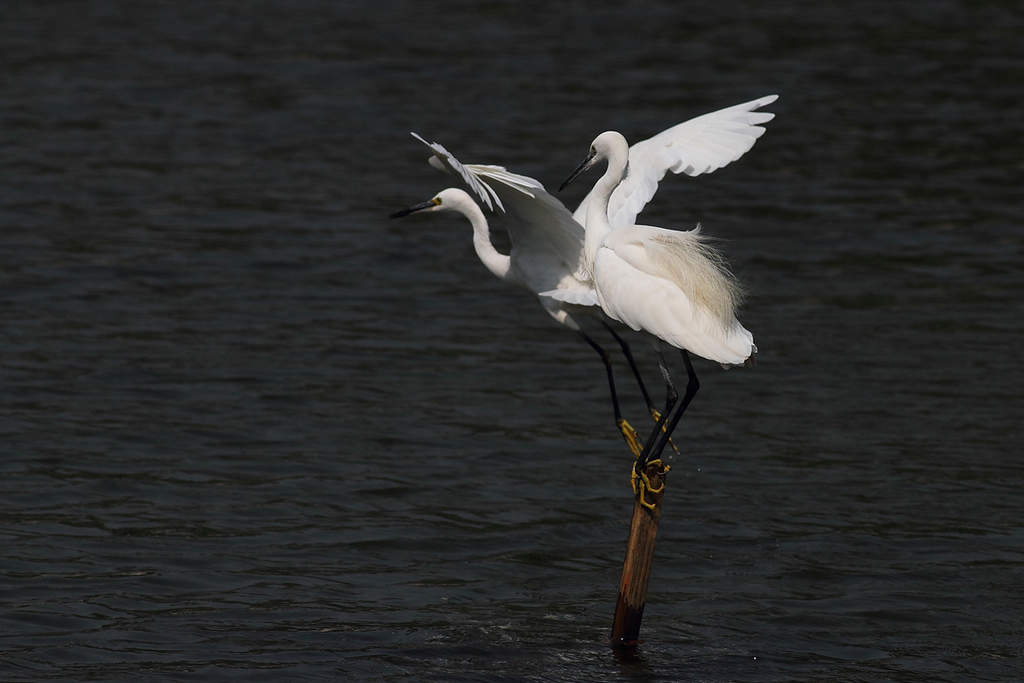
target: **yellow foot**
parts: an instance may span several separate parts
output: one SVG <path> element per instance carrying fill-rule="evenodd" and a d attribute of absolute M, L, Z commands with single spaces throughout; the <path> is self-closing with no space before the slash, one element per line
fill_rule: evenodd
<path fill-rule="evenodd" d="M 650 480 L 645 471 L 640 473 L 641 479 L 647 490 L 653 493 L 660 493 L 664 491 L 665 487 L 664 480 L 660 487 L 656 489 L 652 487 Z M 667 472 L 671 469 L 670 466 L 664 465 L 661 460 L 653 460 L 648 463 L 648 466 L 655 465 L 662 467 L 663 472 Z"/>
<path fill-rule="evenodd" d="M 656 504 L 650 503 L 646 500 L 646 493 L 649 492 L 653 494 L 662 493 L 665 489 L 664 480 L 659 488 L 654 488 L 645 470 L 637 471 L 637 467 L 635 464 L 631 472 L 631 483 L 634 493 L 638 498 L 641 505 L 651 510 L 655 510 Z M 653 460 L 647 463 L 647 466 L 656 465 L 662 468 L 664 474 L 672 468 L 668 465 L 664 465 L 661 460 Z"/>
<path fill-rule="evenodd" d="M 659 411 L 652 407 L 650 410 L 651 414 L 656 422 L 660 419 L 661 415 Z M 670 437 L 668 440 L 668 445 L 677 453 L 679 452 L 677 448 Z M 662 427 L 662 431 L 665 432 L 667 431 L 665 426 L 663 423 Z"/>
<path fill-rule="evenodd" d="M 618 421 L 618 426 L 631 451 L 635 457 L 639 457 L 643 447 L 639 435 L 624 418 Z"/>

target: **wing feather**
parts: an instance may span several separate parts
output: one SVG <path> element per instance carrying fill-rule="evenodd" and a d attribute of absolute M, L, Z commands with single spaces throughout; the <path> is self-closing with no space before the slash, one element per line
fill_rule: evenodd
<path fill-rule="evenodd" d="M 771 95 L 699 116 L 679 124 L 630 147 L 628 175 L 614 192 L 609 203 L 609 220 L 613 228 L 635 224 L 637 216 L 656 193 L 660 181 L 668 171 L 694 176 L 710 173 L 738 159 L 750 149 L 765 131 L 761 125 L 773 119 L 775 114 L 756 110 L 775 101 L 777 96 Z M 592 193 L 586 196 L 574 214 L 577 221 L 584 222 L 588 203 L 592 200 Z"/>
<path fill-rule="evenodd" d="M 413 132 L 414 137 L 430 147 L 434 155 L 430 160 L 432 165 L 460 176 L 492 211 L 496 204 L 509 218 L 508 232 L 512 242 L 524 259 L 554 261 L 560 262 L 563 269 L 580 281 L 589 283 L 590 277 L 585 268 L 583 254 L 584 228 L 560 201 L 548 193 L 540 182 L 533 178 L 507 171 L 504 167 L 491 165 L 463 164 L 440 144 L 428 142 Z"/>
<path fill-rule="evenodd" d="M 448 173 L 460 176 L 463 180 L 480 198 L 489 209 L 494 210 L 494 204 L 504 211 L 504 207 L 498 193 L 485 179 L 491 179 L 532 197 L 529 189 L 544 188 L 539 182 L 532 178 L 508 172 L 504 167 L 493 165 L 482 165 L 462 164 L 439 143 L 430 143 L 414 132 L 411 134 L 430 148 L 434 155 L 428 160 L 432 166 Z"/>

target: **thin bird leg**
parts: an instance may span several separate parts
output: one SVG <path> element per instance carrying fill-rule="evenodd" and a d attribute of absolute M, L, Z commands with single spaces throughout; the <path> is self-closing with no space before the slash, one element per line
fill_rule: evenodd
<path fill-rule="evenodd" d="M 616 425 L 635 457 L 639 457 L 642 449 L 639 435 L 627 421 L 622 417 L 615 387 L 612 368 L 609 354 L 599 345 L 585 333 L 581 329 L 575 330 L 600 356 L 605 366 L 611 397 Z"/>
<path fill-rule="evenodd" d="M 659 366 L 666 384 L 666 405 L 664 410 L 656 421 L 655 427 L 650 434 L 645 444 L 642 452 L 647 453 L 654 445 L 657 438 L 664 430 L 666 421 L 670 414 L 678 398 L 678 393 L 674 385 L 662 352 L 659 345 L 655 345 L 655 351 L 659 362 Z"/>
<path fill-rule="evenodd" d="M 645 470 L 652 465 L 662 467 L 666 472 L 671 468 L 661 462 L 660 456 L 684 413 L 699 389 L 700 385 L 687 351 L 681 350 L 688 376 L 688 384 L 682 400 L 672 416 L 664 432 L 664 438 L 659 439 L 654 445 L 649 438 L 642 454 L 638 458 L 633 470 L 631 482 L 634 492 L 642 506 L 654 510 L 656 505 L 647 501 L 646 496 L 646 490 L 656 494 L 664 491 L 664 480 L 658 489 L 652 487 L 651 482 Z M 656 427 L 651 437 L 662 435 Z M 667 415 L 670 409 L 666 409 Z"/>
<path fill-rule="evenodd" d="M 655 350 L 658 358 L 661 371 L 665 380 L 667 393 L 665 410 L 659 417 L 631 471 L 631 484 L 635 495 L 639 495 L 639 500 L 643 506 L 653 509 L 652 505 L 647 502 L 644 491 L 650 489 L 650 482 L 644 470 L 651 464 L 662 465 L 661 460 L 649 456 L 663 434 L 669 439 L 671 434 L 666 431 L 666 423 L 678 398 L 678 394 L 676 390 L 659 344 L 655 344 Z M 663 443 L 659 453 L 665 448 Z"/>
<path fill-rule="evenodd" d="M 623 354 L 627 360 L 639 386 L 644 399 L 650 411 L 656 420 L 660 416 L 653 403 L 649 393 L 642 379 L 636 364 L 629 345 L 606 321 L 602 319 L 601 323 L 619 344 Z"/>
<path fill-rule="evenodd" d="M 688 378 L 688 383 L 683 398 L 668 424 L 666 431 L 666 438 L 659 440 L 649 452 L 645 444 L 645 452 L 646 457 L 643 461 L 643 468 L 654 462 L 658 462 L 667 440 L 671 435 L 700 387 L 699 381 L 693 367 L 688 353 L 685 349 L 681 349 L 682 356 L 687 370 Z"/>
<path fill-rule="evenodd" d="M 655 421 L 659 419 L 661 414 L 655 407 L 648 391 L 644 383 L 634 359 L 629 344 L 602 318 L 601 323 L 619 344 L 622 351 L 632 371 L 640 389 L 649 411 Z M 678 450 L 670 438 L 669 444 L 677 454 Z"/>
<path fill-rule="evenodd" d="M 667 392 L 665 413 L 670 412 L 675 403 L 678 398 L 678 393 L 676 389 L 659 344 L 656 348 L 656 352 L 660 367 L 666 386 L 666 394 Z"/>

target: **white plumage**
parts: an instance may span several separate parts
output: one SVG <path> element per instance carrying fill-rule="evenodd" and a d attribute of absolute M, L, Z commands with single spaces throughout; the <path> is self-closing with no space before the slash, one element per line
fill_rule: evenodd
<path fill-rule="evenodd" d="M 510 254 L 501 254 L 491 242 L 489 225 L 486 216 L 469 194 L 459 188 L 447 188 L 428 201 L 391 215 L 397 217 L 423 211 L 428 212 L 452 211 L 465 216 L 473 226 L 473 244 L 479 259 L 496 277 L 512 285 L 520 287 L 536 295 L 543 291 L 558 290 L 565 293 L 565 300 L 540 296 L 541 303 L 553 318 L 575 330 L 579 329 L 569 313 L 575 308 L 570 301 L 576 294 L 580 299 L 593 300 L 593 305 L 597 304 L 596 294 L 589 280 L 581 281 L 573 275 L 581 256 L 581 246 L 575 245 L 564 257 L 557 241 L 547 239 L 549 234 L 542 230 L 520 232 L 512 241 L 512 248 Z M 580 232 L 580 245 L 582 244 L 582 227 L 574 223 Z"/>
<path fill-rule="evenodd" d="M 752 334 L 736 320 L 735 312 L 739 297 L 739 288 L 729 272 L 722 267 L 716 253 L 697 229 L 687 232 L 676 232 L 648 226 L 629 226 L 610 232 L 595 256 L 594 281 L 602 308 L 608 315 L 633 329 L 647 332 L 677 348 L 684 348 L 699 356 L 728 366 L 745 364 L 755 351 Z"/>
<path fill-rule="evenodd" d="M 646 332 L 671 345 L 727 366 L 749 363 L 756 352 L 752 334 L 739 323 L 735 316 L 740 297 L 740 289 L 718 253 L 697 228 L 686 233 L 652 226 L 632 225 L 612 228 L 608 216 L 608 202 L 626 173 L 630 152 L 624 136 L 611 130 L 594 139 L 590 153 L 564 184 L 601 160 L 608 160 L 608 168 L 587 198 L 585 245 L 585 260 L 592 265 L 592 281 L 605 314 L 636 330 Z"/>
<path fill-rule="evenodd" d="M 561 284 L 547 289 L 533 289 L 549 312 L 556 311 L 571 320 L 569 312 L 545 301 L 551 299 L 584 306 L 597 306 L 599 302 L 591 281 L 591 264 L 586 263 L 584 249 L 586 213 L 595 196 L 592 190 L 572 214 L 534 178 L 509 172 L 502 166 L 461 163 L 439 143 L 430 143 L 413 132 L 414 137 L 428 146 L 433 153 L 429 160 L 432 166 L 461 177 L 488 208 L 502 210 L 509 218 L 508 232 L 524 272 L 536 273 L 536 268 L 558 267 L 562 269 L 555 279 Z M 756 110 L 775 101 L 778 96 L 770 95 L 699 116 L 672 127 L 629 148 L 629 175 L 614 188 L 609 200 L 608 218 L 613 229 L 632 225 L 643 208 L 655 195 L 660 181 L 669 171 L 694 176 L 712 172 L 736 160 L 749 151 L 765 130 L 761 125 L 771 120 L 775 114 Z M 531 283 L 552 279 L 551 274 L 530 276 Z"/>
<path fill-rule="evenodd" d="M 635 329 L 646 331 L 674 345 L 727 365 L 742 363 L 754 351 L 751 337 L 734 318 L 740 291 L 715 252 L 697 230 L 683 234 L 633 225 L 638 214 L 656 193 L 659 182 L 668 171 L 694 176 L 711 172 L 741 157 L 753 146 L 774 114 L 754 111 L 778 99 L 772 95 L 696 117 L 628 148 L 629 176 L 619 173 L 605 197 L 592 189 L 573 215 L 536 180 L 493 165 L 462 164 L 441 145 L 412 135 L 432 149 L 431 166 L 459 176 L 489 209 L 504 211 L 512 250 L 503 256 L 491 243 L 488 223 L 482 211 L 465 192 L 449 187 L 430 201 L 394 215 L 399 216 L 421 210 L 458 212 L 469 218 L 474 230 L 474 246 L 481 261 L 496 277 L 534 293 L 551 317 L 575 331 L 601 355 L 607 373 L 617 425 L 637 456 L 640 449 L 637 433 L 621 418 L 608 354 L 582 330 L 573 315 L 584 312 L 600 317 L 601 311 Z M 591 239 L 590 215 L 600 213 L 606 226 L 622 231 L 606 238 L 600 253 L 585 248 Z M 608 327 L 625 352 L 652 415 L 658 416 L 624 340 Z M 671 396 L 675 390 L 663 365 Z M 683 327 L 670 321 L 688 320 Z"/>
<path fill-rule="evenodd" d="M 638 215 L 656 193 L 659 183 L 667 172 L 695 176 L 710 173 L 738 159 L 751 149 L 757 140 L 765 131 L 761 124 L 771 121 L 775 114 L 756 110 L 777 101 L 778 95 L 770 95 L 693 118 L 629 147 L 629 174 L 614 190 L 609 201 L 608 218 L 613 228 L 635 224 Z M 594 199 L 592 190 L 584 199 L 574 213 L 574 218 L 584 225 L 588 205 Z"/>

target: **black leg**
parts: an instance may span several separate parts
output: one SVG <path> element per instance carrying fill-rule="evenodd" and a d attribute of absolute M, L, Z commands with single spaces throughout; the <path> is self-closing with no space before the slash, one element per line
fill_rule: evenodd
<path fill-rule="evenodd" d="M 639 455 L 640 449 L 639 436 L 622 416 L 615 386 L 612 367 L 609 354 L 604 349 L 585 333 L 578 328 L 576 331 L 582 339 L 588 343 L 600 356 L 605 366 L 611 397 L 616 425 L 634 454 Z"/>
<path fill-rule="evenodd" d="M 602 319 L 601 323 L 618 343 L 633 373 L 643 397 L 648 407 L 649 411 L 653 414 L 657 412 L 649 393 L 643 381 L 638 368 L 636 364 L 629 345 L 606 321 Z"/>
<path fill-rule="evenodd" d="M 602 324 L 619 344 L 622 351 L 633 373 L 646 404 L 649 412 L 656 421 L 662 416 L 654 405 L 636 364 L 629 345 L 605 320 L 601 319 Z M 662 356 L 659 349 L 659 359 L 663 375 L 667 381 L 667 385 L 670 389 L 668 402 L 674 403 L 676 394 Z M 668 443 L 674 451 L 679 452 L 670 438 Z M 670 408 L 668 406 L 665 410 L 666 414 Z"/>
<path fill-rule="evenodd" d="M 641 454 L 638 458 L 637 467 L 639 468 L 655 458 L 644 458 L 643 455 L 650 452 L 654 447 L 656 441 L 665 429 L 667 421 L 675 404 L 678 399 L 678 395 L 660 348 L 656 348 L 660 368 L 666 384 L 666 406 L 656 422 L 655 426 L 645 443 Z"/>
<path fill-rule="evenodd" d="M 665 413 L 669 413 L 678 399 L 678 393 L 676 389 L 659 344 L 659 346 L 656 350 L 660 368 L 666 385 L 666 400 Z"/>
<path fill-rule="evenodd" d="M 644 453 L 640 458 L 645 466 L 650 461 L 658 460 L 674 430 L 699 389 L 700 384 L 692 365 L 690 357 L 685 349 L 681 349 L 682 356 L 687 370 L 688 382 L 683 398 L 666 427 L 664 437 L 652 445 L 650 440 L 645 444 Z M 653 436 L 661 436 L 660 431 L 656 431 Z"/>

